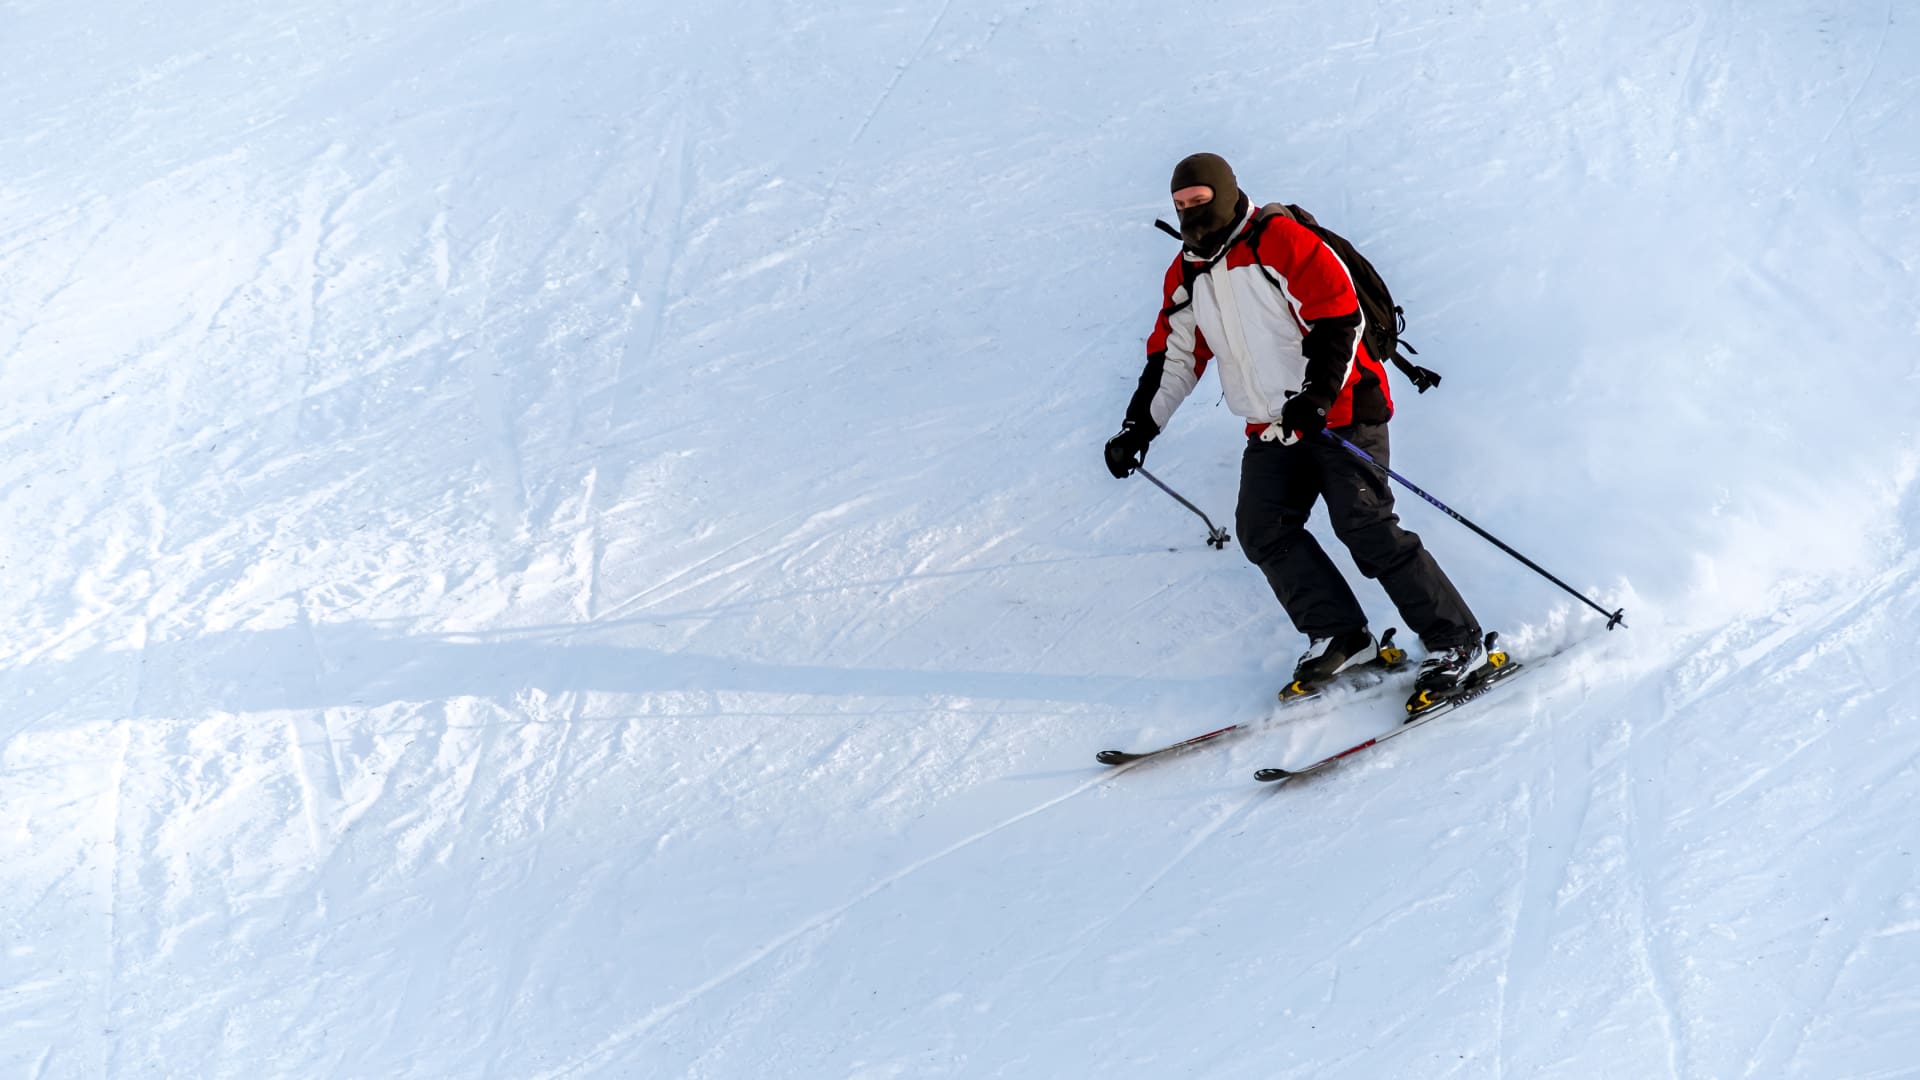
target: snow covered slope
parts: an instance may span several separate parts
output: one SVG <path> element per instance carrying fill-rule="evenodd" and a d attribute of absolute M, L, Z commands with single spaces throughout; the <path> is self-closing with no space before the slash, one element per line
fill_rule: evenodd
<path fill-rule="evenodd" d="M 963 3 L 642 5 L 605 3 L 61 5 L 0 3 L 0 510 L 0 1074 L 32 1076 L 1898 1077 L 1920 1075 L 1920 716 L 1909 643 L 1920 628 L 1919 28 L 1900 4 L 1765 2 L 1335 6 Z M 1356 241 L 1386 273 L 1443 388 L 1400 398 L 1395 465 L 1630 619 L 1618 633 L 1417 501 L 1402 506 L 1482 616 L 1539 669 L 1483 703 L 1308 782 L 1255 786 L 1255 766 L 1303 762 L 1394 722 L 1391 703 L 1350 701 L 1187 758 L 1113 774 L 1091 755 L 1261 716 L 1298 647 L 1255 570 L 1150 486 L 1108 479 L 1097 458 L 1133 387 L 1171 241 L 1152 229 L 1172 162 L 1199 148 L 1228 155 L 1254 198 L 1298 201 Z M 1154 449 L 1151 465 L 1219 520 L 1230 518 L 1240 429 L 1206 381 Z"/>

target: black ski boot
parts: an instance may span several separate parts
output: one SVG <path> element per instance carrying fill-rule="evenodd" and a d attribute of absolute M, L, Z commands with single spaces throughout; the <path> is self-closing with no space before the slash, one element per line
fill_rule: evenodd
<path fill-rule="evenodd" d="M 1423 660 L 1416 679 L 1415 688 L 1406 705 L 1409 719 L 1428 708 L 1445 700 L 1470 685 L 1487 654 L 1486 648 L 1476 632 L 1474 640 L 1468 644 L 1437 650 Z"/>
<path fill-rule="evenodd" d="M 1406 664 L 1407 653 L 1392 644 L 1397 629 L 1389 627 L 1371 647 L 1371 656 L 1365 646 L 1336 664 L 1333 657 L 1343 644 L 1334 638 L 1316 639 L 1306 656 L 1302 656 L 1300 668 L 1308 677 L 1298 677 L 1279 692 L 1278 697 L 1284 703 L 1315 697 L 1331 686 L 1348 682 L 1364 685 L 1370 680 L 1376 682 L 1387 673 L 1399 670 Z M 1316 669 L 1332 669 L 1333 674 L 1317 674 Z M 1352 643 L 1356 645 L 1365 634 L 1363 630 Z"/>
<path fill-rule="evenodd" d="M 1378 649 L 1371 633 L 1363 628 L 1326 637 L 1311 638 L 1309 649 L 1299 658 L 1293 673 L 1293 682 L 1309 686 L 1323 682 L 1348 667 L 1376 659 Z"/>

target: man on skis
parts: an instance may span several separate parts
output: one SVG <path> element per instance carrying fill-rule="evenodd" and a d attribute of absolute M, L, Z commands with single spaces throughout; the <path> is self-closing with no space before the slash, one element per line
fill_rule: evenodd
<path fill-rule="evenodd" d="M 1378 581 L 1427 650 L 1414 693 L 1450 691 L 1482 662 L 1483 645 L 1477 619 L 1416 534 L 1400 527 L 1384 470 L 1389 460 L 1387 423 L 1393 412 L 1385 368 L 1365 347 L 1362 307 L 1346 267 L 1321 238 L 1284 212 L 1255 211 L 1225 159 L 1196 153 L 1177 164 L 1170 184 L 1184 247 L 1165 274 L 1161 310 L 1147 345 L 1147 363 L 1120 430 L 1105 446 L 1106 465 L 1117 479 L 1130 475 L 1211 362 L 1217 362 L 1226 402 L 1248 424 L 1236 514 L 1237 532 L 1247 557 L 1262 571 L 1295 626 L 1311 642 L 1293 672 L 1295 680 L 1311 685 L 1376 655 L 1377 647 L 1354 593 L 1306 526 L 1314 502 L 1325 499 L 1330 525 L 1364 575 Z M 1320 433 L 1326 427 L 1379 462 L 1371 465 Z"/>

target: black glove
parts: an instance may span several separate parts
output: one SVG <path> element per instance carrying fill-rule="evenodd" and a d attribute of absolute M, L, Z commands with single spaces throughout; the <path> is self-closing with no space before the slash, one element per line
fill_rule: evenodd
<path fill-rule="evenodd" d="M 1326 427 L 1326 416 L 1332 402 L 1318 393 L 1307 391 L 1295 395 L 1287 400 L 1282 409 L 1280 420 L 1283 429 L 1303 439 L 1315 437 Z"/>
<path fill-rule="evenodd" d="M 1143 423 L 1130 419 L 1124 421 L 1120 431 L 1105 444 L 1104 455 L 1107 468 L 1116 479 L 1124 479 L 1143 464 L 1145 455 L 1151 441 L 1159 432 L 1151 422 Z"/>

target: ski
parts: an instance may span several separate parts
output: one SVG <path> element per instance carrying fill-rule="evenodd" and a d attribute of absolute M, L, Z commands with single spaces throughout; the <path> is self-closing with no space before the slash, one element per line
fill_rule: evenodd
<path fill-rule="evenodd" d="M 1134 752 L 1114 749 L 1102 750 L 1096 754 L 1096 761 L 1106 765 L 1122 765 L 1177 753 L 1248 728 L 1249 724 L 1242 723 L 1232 725 L 1151 750 Z"/>
<path fill-rule="evenodd" d="M 1482 697 L 1497 685 L 1526 669 L 1525 665 L 1513 660 L 1505 652 L 1489 649 L 1487 661 L 1481 665 L 1459 690 L 1412 715 L 1400 726 L 1298 769 L 1264 768 L 1256 771 L 1253 778 L 1262 782 L 1278 782 L 1321 771 L 1353 755 L 1413 729 Z"/>
<path fill-rule="evenodd" d="M 1326 681 L 1315 685 L 1294 681 L 1280 691 L 1278 696 L 1282 706 L 1289 706 L 1320 697 L 1335 688 L 1376 685 L 1406 665 L 1406 652 L 1391 645 L 1396 629 L 1390 628 L 1380 638 L 1376 654 L 1372 659 L 1345 669 Z M 1262 721 L 1231 725 L 1147 751 L 1103 750 L 1095 755 L 1099 763 L 1112 766 L 1124 765 L 1184 752 L 1198 746 L 1262 726 Z"/>

